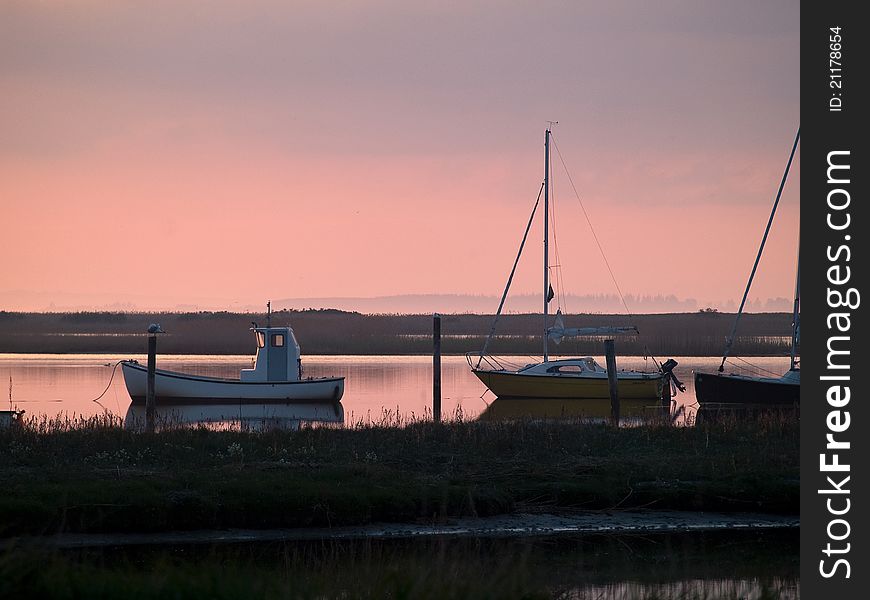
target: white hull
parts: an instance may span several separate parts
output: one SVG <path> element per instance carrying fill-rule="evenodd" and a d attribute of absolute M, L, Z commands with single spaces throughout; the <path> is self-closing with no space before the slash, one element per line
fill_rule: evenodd
<path fill-rule="evenodd" d="M 157 369 L 155 373 L 155 393 L 157 405 L 226 404 L 266 404 L 300 402 L 339 402 L 343 394 L 344 378 L 322 378 L 280 382 L 246 381 L 205 377 Z M 134 405 L 144 405 L 147 385 L 147 368 L 133 361 L 123 361 L 122 365 L 126 386 Z"/>

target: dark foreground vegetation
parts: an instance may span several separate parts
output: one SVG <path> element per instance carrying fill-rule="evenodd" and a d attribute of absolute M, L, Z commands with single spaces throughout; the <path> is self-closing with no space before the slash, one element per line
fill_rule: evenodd
<path fill-rule="evenodd" d="M 142 336 L 150 323 L 160 323 L 168 333 L 161 337 L 159 352 L 171 354 L 250 354 L 254 351 L 249 322 L 265 323 L 265 315 L 218 312 L 179 313 L 17 313 L 0 311 L 0 351 L 28 353 L 142 353 L 146 343 Z M 307 310 L 273 312 L 272 323 L 293 326 L 305 354 L 422 354 L 431 352 L 432 315 L 371 315 L 333 310 Z M 619 326 L 636 325 L 642 335 L 619 337 L 619 354 L 639 356 L 649 352 L 656 356 L 715 356 L 721 353 L 733 322 L 734 315 L 714 312 L 637 315 L 633 316 L 592 314 L 566 315 L 565 322 L 567 327 Z M 786 354 L 790 347 L 791 315 L 783 313 L 744 314 L 732 354 L 747 356 Z M 502 316 L 490 350 L 493 354 L 537 354 L 540 350 L 541 314 L 513 314 Z M 444 315 L 442 320 L 443 352 L 459 354 L 480 350 L 491 325 L 492 315 Z M 552 348 L 555 353 L 580 355 L 601 353 L 601 340 L 576 337 Z"/>
<path fill-rule="evenodd" d="M 139 598 L 425 598 L 580 598 L 673 599 L 742 598 L 748 600 L 798 599 L 798 531 L 783 531 L 621 536 L 589 536 L 567 539 L 493 539 L 377 540 L 277 543 L 250 545 L 156 548 L 114 548 L 61 552 L 18 545 L 0 549 L 0 597 L 113 598 L 128 600 Z"/>
<path fill-rule="evenodd" d="M 498 515 L 512 512 L 653 509 L 798 513 L 799 426 L 793 415 L 778 413 L 747 423 L 731 420 L 685 428 L 665 424 L 616 429 L 606 425 L 577 422 L 454 422 L 440 426 L 427 422 L 396 423 L 387 416 L 381 424 L 362 424 L 342 429 L 306 428 L 296 431 L 241 432 L 177 428 L 150 434 L 131 432 L 104 418 L 77 422 L 46 421 L 0 431 L 0 537 L 65 532 L 145 532 L 221 528 L 269 528 L 356 525 L 374 522 L 435 522 L 452 517 Z"/>

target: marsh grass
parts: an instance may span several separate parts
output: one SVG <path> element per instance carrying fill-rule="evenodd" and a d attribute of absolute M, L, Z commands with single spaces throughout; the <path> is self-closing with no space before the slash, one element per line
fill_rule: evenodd
<path fill-rule="evenodd" d="M 160 352 L 167 354 L 250 354 L 253 349 L 249 329 L 251 320 L 264 322 L 263 315 L 220 312 L 177 313 L 122 313 L 100 312 L 66 313 L 17 313 L 0 311 L 0 346 L 7 352 L 36 353 L 142 353 L 145 347 L 144 332 L 150 322 L 160 323 L 169 334 L 161 337 Z M 306 354 L 431 354 L 432 315 L 371 315 L 333 310 L 307 310 L 273 312 L 273 324 L 292 324 Z M 566 315 L 566 323 L 573 327 L 636 325 L 643 335 L 622 337 L 619 341 L 619 354 L 640 356 L 650 352 L 657 356 L 717 356 L 722 352 L 733 321 L 731 313 L 698 313 L 619 315 L 591 314 Z M 786 355 L 790 347 L 791 315 L 784 313 L 744 314 L 732 354 L 738 356 Z M 495 337 L 489 348 L 492 354 L 538 354 L 541 316 L 533 314 L 509 314 L 502 317 Z M 461 354 L 481 349 L 492 322 L 492 315 L 457 314 L 442 316 L 442 351 L 446 354 Z M 558 350 L 566 355 L 601 354 L 601 341 L 589 338 L 576 338 L 562 342 Z"/>
<path fill-rule="evenodd" d="M 640 508 L 798 513 L 798 420 L 786 413 L 762 416 L 749 423 L 733 417 L 691 428 L 652 424 L 620 429 L 579 421 L 468 422 L 461 414 L 442 426 L 387 411 L 378 418 L 361 419 L 347 428 L 304 427 L 296 431 L 217 431 L 199 427 L 170 428 L 151 434 L 123 429 L 113 417 L 32 420 L 22 427 L 0 429 L 0 536 L 70 532 L 141 532 L 235 527 L 252 528 L 352 525 L 376 522 L 434 522 L 453 517 L 494 515 L 522 511 L 628 510 Z"/>

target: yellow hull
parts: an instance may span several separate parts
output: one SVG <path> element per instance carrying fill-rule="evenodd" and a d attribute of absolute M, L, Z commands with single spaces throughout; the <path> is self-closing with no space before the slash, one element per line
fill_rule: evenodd
<path fill-rule="evenodd" d="M 474 370 L 475 375 L 499 398 L 528 398 L 543 399 L 547 398 L 570 399 L 609 399 L 608 381 L 606 377 L 587 377 L 567 375 L 529 375 L 507 371 L 492 371 Z M 642 377 L 618 377 L 617 389 L 620 400 L 656 400 L 661 398 L 662 384 L 661 376 L 654 374 Z"/>

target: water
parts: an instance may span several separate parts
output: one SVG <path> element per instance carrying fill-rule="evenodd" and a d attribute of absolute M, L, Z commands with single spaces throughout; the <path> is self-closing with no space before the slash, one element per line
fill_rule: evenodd
<path fill-rule="evenodd" d="M 121 359 L 134 358 L 145 364 L 145 355 L 83 354 L 50 355 L 42 354 L 0 354 L 0 384 L 11 382 L 10 395 L 12 406 L 26 411 L 27 417 L 92 416 L 108 412 L 123 418 L 131 404 L 118 366 L 110 385 L 113 367 Z M 432 398 L 432 358 L 427 356 L 314 356 L 302 357 L 306 376 L 346 376 L 345 392 L 342 402 L 345 422 L 378 421 L 385 417 L 406 419 L 430 415 Z M 448 416 L 460 414 L 465 418 L 477 418 L 489 409 L 488 415 L 529 410 L 528 405 L 518 407 L 494 398 L 471 372 L 463 356 L 444 356 L 442 360 L 442 412 Z M 162 355 L 157 357 L 159 368 L 215 377 L 237 378 L 240 369 L 251 367 L 251 356 L 201 355 Z M 674 357 L 680 364 L 674 371 L 687 387 L 687 392 L 676 395 L 675 410 L 691 418 L 695 407 L 692 370 L 714 371 L 719 366 L 720 357 Z M 588 410 L 588 405 L 569 400 L 537 404 L 536 410 L 547 410 L 546 416 L 569 414 L 602 418 L 610 412 L 606 401 L 599 407 Z M 749 359 L 754 368 L 739 362 L 730 371 L 758 375 L 783 374 L 788 368 L 788 357 L 758 357 Z M 654 370 L 652 362 L 639 357 L 618 357 L 618 368 Z M 98 404 L 93 401 L 108 385 L 108 389 Z M 519 357 L 514 362 L 532 361 Z"/>
<path fill-rule="evenodd" d="M 18 581 L 63 581 L 72 596 L 89 596 L 120 582 L 146 596 L 171 596 L 181 581 L 189 596 L 236 597 L 257 589 L 260 595 L 280 597 L 378 597 L 617 598 L 689 598 L 795 599 L 800 597 L 798 529 L 784 530 L 530 538 L 450 538 L 283 541 L 227 544 L 154 544 L 64 551 L 45 561 L 20 553 L 10 558 Z M 71 578 L 68 573 L 89 574 Z"/>
<path fill-rule="evenodd" d="M 73 591 L 85 596 L 119 581 L 137 589 L 156 590 L 155 597 L 170 591 L 166 582 L 187 581 L 196 595 L 217 597 L 219 589 L 240 589 L 235 595 L 276 586 L 274 595 L 299 595 L 299 585 L 312 596 L 328 597 L 400 595 L 401 590 L 435 590 L 428 596 L 610 598 L 800 598 L 798 528 L 760 530 L 731 528 L 727 531 L 667 533 L 625 533 L 564 538 L 550 534 L 516 539 L 434 536 L 424 539 L 327 540 L 191 546 L 157 546 L 66 551 L 42 562 L 29 555 L 0 554 L 0 571 L 6 562 L 8 572 L 30 572 L 28 581 L 71 581 L 82 588 Z M 11 403 L 31 416 L 94 416 L 105 411 L 123 418 L 130 405 L 120 366 L 109 384 L 115 362 L 131 357 L 145 363 L 145 356 L 111 355 L 30 355 L 0 354 L 0 384 L 12 380 Z M 432 391 L 431 356 L 311 356 L 303 359 L 307 376 L 345 376 L 344 421 L 379 420 L 385 411 L 402 418 L 428 415 Z M 464 357 L 442 357 L 443 412 L 476 419 L 498 405 L 469 369 Z M 158 356 L 159 367 L 208 376 L 233 377 L 252 363 L 248 356 L 164 356 Z M 720 358 L 677 357 L 676 374 L 689 388 L 677 397 L 677 406 L 693 410 L 692 370 L 716 370 Z M 752 363 L 770 372 L 783 373 L 788 367 L 788 358 L 751 358 Z M 619 357 L 620 368 L 653 368 L 643 358 Z M 745 369 L 750 374 L 769 374 L 757 369 Z M 92 402 L 109 385 L 99 404 Z M 71 577 L 69 573 L 88 573 L 88 577 Z"/>

